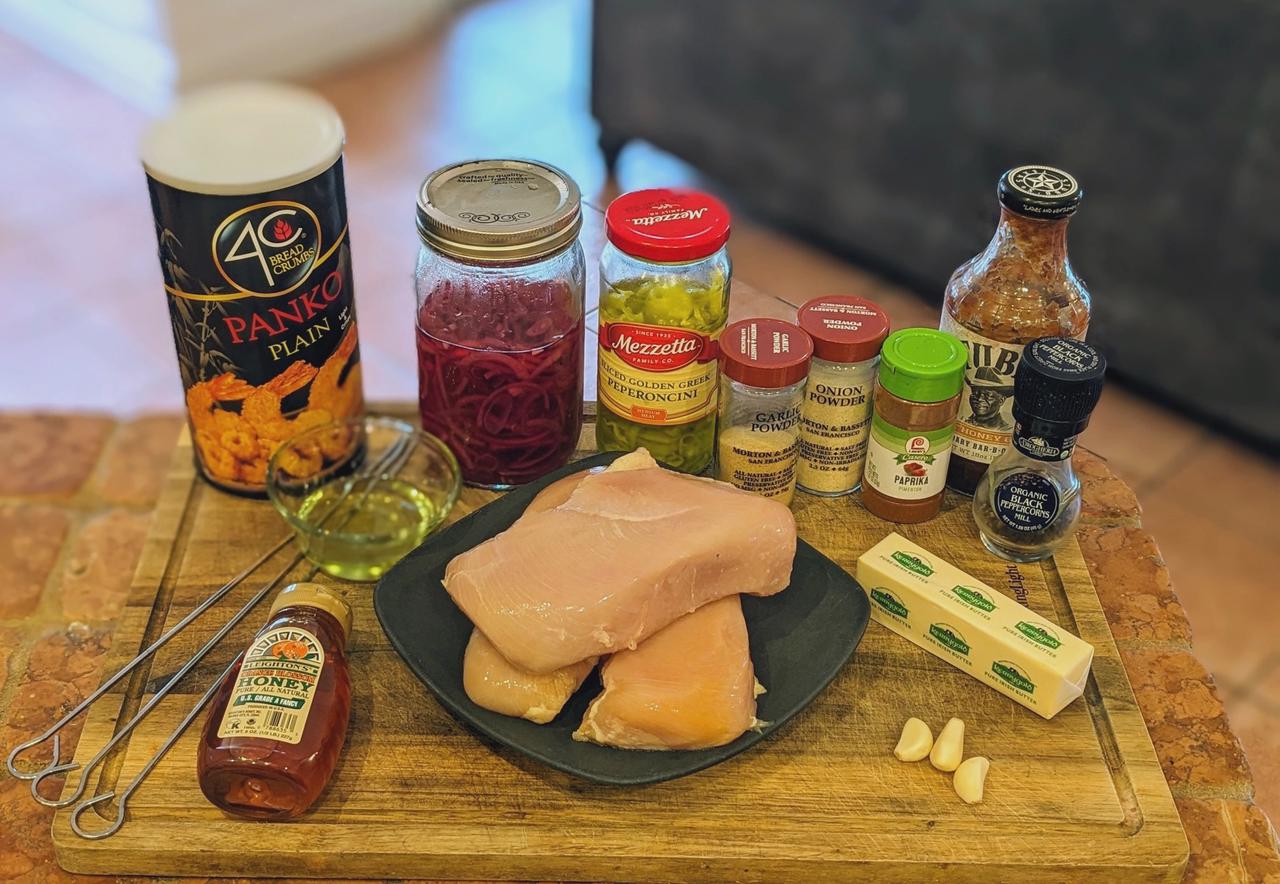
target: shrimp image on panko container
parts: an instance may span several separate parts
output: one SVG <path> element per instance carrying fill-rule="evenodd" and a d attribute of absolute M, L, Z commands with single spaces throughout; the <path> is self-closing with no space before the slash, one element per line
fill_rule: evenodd
<path fill-rule="evenodd" d="M 256 82 L 215 87 L 186 97 L 148 131 L 141 148 L 155 218 L 160 257 L 197 464 L 206 479 L 223 488 L 245 494 L 265 494 L 268 461 L 286 441 L 307 429 L 362 415 L 364 408 L 343 180 L 343 126 L 335 110 L 320 97 L 293 87 Z M 314 474 L 350 458 L 357 446 L 348 429 L 335 428 L 332 435 L 281 451 L 280 462 L 294 477 Z"/>

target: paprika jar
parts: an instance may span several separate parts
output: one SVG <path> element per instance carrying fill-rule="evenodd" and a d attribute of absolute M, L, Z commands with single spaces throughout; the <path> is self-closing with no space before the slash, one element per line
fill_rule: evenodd
<path fill-rule="evenodd" d="M 955 336 L 934 329 L 910 328 L 891 333 L 883 344 L 874 395 L 873 413 L 862 487 L 862 501 L 867 510 L 884 519 L 899 523 L 917 523 L 933 518 L 941 509 L 966 363 L 965 346 Z"/>
<path fill-rule="evenodd" d="M 429 174 L 419 191 L 416 222 L 422 243 L 416 273 L 419 399 L 422 427 L 446 442 L 456 456 L 467 484 L 503 490 L 532 480 L 565 464 L 576 447 L 582 426 L 585 265 L 578 234 L 582 224 L 579 188 L 565 172 L 546 164 L 517 160 L 479 160 L 450 165 Z"/>
<path fill-rule="evenodd" d="M 731 268 L 726 246 L 730 231 L 730 213 L 718 199 L 700 192 L 659 189 L 627 193 L 612 201 L 606 212 L 607 243 L 602 251 L 600 275 L 597 446 L 602 451 L 630 451 L 644 446 L 661 463 L 687 473 L 700 473 L 708 467 L 714 454 L 718 382 L 718 341 L 727 320 Z"/>

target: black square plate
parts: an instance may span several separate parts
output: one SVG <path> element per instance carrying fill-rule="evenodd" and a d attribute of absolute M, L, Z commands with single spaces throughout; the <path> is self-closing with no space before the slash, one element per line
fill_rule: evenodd
<path fill-rule="evenodd" d="M 474 705 L 463 690 L 461 668 L 473 624 L 452 602 L 441 582 L 447 564 L 457 555 L 510 527 L 541 488 L 564 476 L 615 460 L 619 453 L 605 453 L 581 460 L 507 494 L 430 538 L 390 570 L 377 585 L 373 602 L 385 634 L 410 668 L 456 717 L 494 740 L 561 771 L 601 784 L 627 785 L 660 782 L 691 774 L 730 758 L 777 731 L 828 685 L 859 644 L 869 618 L 869 605 L 863 589 L 842 568 L 805 543 L 799 541 L 789 588 L 770 597 L 742 596 L 756 676 L 768 691 L 759 697 L 757 717 L 769 723 L 724 746 L 705 750 L 668 752 L 620 750 L 574 741 L 571 736 L 601 684 L 594 673 L 554 720 L 545 726 L 491 712 Z"/>

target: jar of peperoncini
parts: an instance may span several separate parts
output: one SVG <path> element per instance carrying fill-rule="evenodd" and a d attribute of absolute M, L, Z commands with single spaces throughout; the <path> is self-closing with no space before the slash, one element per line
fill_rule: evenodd
<path fill-rule="evenodd" d="M 607 243 L 602 253 L 600 276 L 597 445 L 601 451 L 629 451 L 644 446 L 659 462 L 688 473 L 700 473 L 709 466 L 714 452 L 718 383 L 718 341 L 727 320 L 731 268 L 726 246 L 730 231 L 730 213 L 718 199 L 700 192 L 659 189 L 631 192 L 615 199 L 606 210 Z"/>

